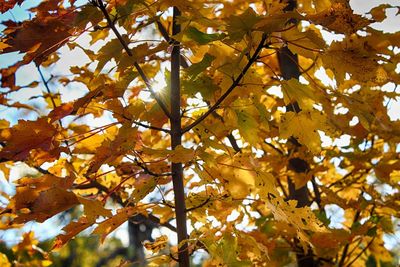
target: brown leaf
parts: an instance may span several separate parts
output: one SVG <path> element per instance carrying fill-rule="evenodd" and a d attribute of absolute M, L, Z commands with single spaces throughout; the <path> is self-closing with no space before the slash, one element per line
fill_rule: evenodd
<path fill-rule="evenodd" d="M 71 192 L 58 187 L 54 187 L 47 190 L 40 192 L 39 194 L 28 207 L 30 209 L 30 213 L 25 214 L 21 214 L 13 221 L 16 223 L 24 223 L 28 221 L 34 220 L 40 222 L 42 222 L 63 211 L 65 211 L 78 204 L 80 204 L 75 194 Z"/>
<path fill-rule="evenodd" d="M 2 53 L 16 52 L 24 52 L 30 55 L 32 60 L 39 64 L 47 58 L 51 54 L 67 42 L 69 37 L 73 34 L 72 23 L 75 17 L 76 13 L 66 9 L 57 9 L 43 16 L 43 15 L 29 21 L 22 23 L 17 23 L 12 21 L 8 21 L 4 23 L 7 27 L 6 31 L 9 33 L 3 42 L 11 46 L 6 48 L 5 48 Z"/>
<path fill-rule="evenodd" d="M 51 122 L 53 122 L 61 119 L 69 115 L 73 112 L 74 108 L 73 104 L 71 103 L 65 103 L 55 108 L 49 113 L 48 117 L 51 118 Z"/>

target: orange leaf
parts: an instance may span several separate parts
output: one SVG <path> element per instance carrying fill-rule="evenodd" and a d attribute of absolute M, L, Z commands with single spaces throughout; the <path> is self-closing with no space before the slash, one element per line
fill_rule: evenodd
<path fill-rule="evenodd" d="M 0 130 L 0 141 L 4 141 L 6 145 L 0 152 L 0 158 L 18 161 L 19 160 L 23 160 L 27 158 L 31 149 L 40 148 L 45 151 L 49 151 L 51 149 L 54 136 L 58 133 L 54 126 L 47 122 L 46 118 L 41 118 L 36 121 L 28 121 L 20 120 L 17 125 L 11 128 L 5 129 Z"/>
<path fill-rule="evenodd" d="M 58 120 L 62 118 L 71 114 L 74 108 L 73 104 L 69 103 L 65 103 L 55 108 L 49 113 L 48 117 L 51 118 L 51 122 L 57 121 Z"/>
<path fill-rule="evenodd" d="M 34 220 L 40 222 L 44 222 L 44 221 L 61 212 L 69 209 L 75 205 L 79 204 L 78 200 L 75 194 L 71 192 L 58 187 L 54 187 L 47 190 L 40 192 L 37 198 L 35 198 L 33 202 L 28 204 L 28 208 L 31 210 L 30 213 L 25 214 L 21 214 L 13 221 L 16 223 L 24 223 L 28 221 Z"/>
<path fill-rule="evenodd" d="M 62 229 L 65 233 L 66 234 L 61 234 L 57 236 L 52 249 L 56 249 L 60 248 L 65 245 L 65 244 L 79 233 L 94 224 L 94 222 L 93 221 L 89 221 L 86 217 L 82 217 L 76 222 L 72 222 L 67 225 Z"/>
<path fill-rule="evenodd" d="M 104 204 L 100 201 L 96 200 L 91 200 L 86 198 L 80 197 L 78 197 L 79 202 L 84 205 L 84 213 L 87 217 L 89 221 L 91 221 L 95 222 L 96 218 L 99 216 L 107 217 L 111 217 L 112 215 L 111 210 L 107 209 L 104 208 Z"/>

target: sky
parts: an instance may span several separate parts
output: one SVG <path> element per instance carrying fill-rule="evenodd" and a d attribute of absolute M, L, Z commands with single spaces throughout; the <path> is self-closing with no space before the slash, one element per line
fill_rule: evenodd
<path fill-rule="evenodd" d="M 43 72 L 48 79 L 50 71 L 54 75 L 68 73 L 70 65 L 81 65 L 90 61 L 87 57 L 81 50 L 77 49 L 71 51 L 65 46 L 59 50 L 61 60 L 54 66 Z M 21 231 L 27 231 L 34 229 L 39 234 L 45 237 L 52 236 L 60 232 L 62 225 L 56 223 L 58 218 L 53 218 L 42 224 L 32 223 L 27 224 Z M 31 6 L 35 6 L 41 0 L 31 0 L 25 2 L 21 7 L 17 7 L 10 11 L 0 15 L 0 21 L 9 20 L 20 21 L 28 18 L 29 14 L 25 10 Z M 59 87 L 55 89 L 61 93 L 63 102 L 71 101 L 82 96 L 87 92 L 83 85 L 76 83 L 63 87 Z M 369 11 L 372 7 L 385 3 L 396 5 L 400 5 L 398 0 L 387 1 L 373 0 L 369 1 L 361 0 L 351 0 L 350 3 L 356 13 L 363 14 Z M 387 12 L 388 18 L 381 23 L 377 23 L 373 26 L 377 29 L 390 32 L 400 31 L 400 16 L 394 16 L 397 10 L 393 9 Z M 20 84 L 26 84 L 33 80 L 41 80 L 35 65 L 31 64 L 20 69 L 17 74 L 17 82 Z M 44 90 L 42 85 L 37 88 L 21 91 L 13 94 L 11 97 L 21 102 L 27 102 L 34 103 L 39 106 L 44 105 L 43 101 L 39 99 L 33 100 L 28 100 L 33 96 L 37 95 Z M 327 213 L 333 218 L 331 227 L 341 227 L 342 217 L 343 211 L 332 205 L 327 207 Z M 20 111 L 16 111 L 0 106 L 0 118 L 11 119 L 12 123 L 16 123 L 18 118 L 27 115 Z M 16 53 L 0 54 L 0 68 L 6 67 L 21 59 L 23 55 Z M 392 120 L 396 120 L 400 119 L 400 101 L 391 100 L 389 104 L 389 114 Z M 16 243 L 19 239 L 19 233 L 11 232 L 5 233 L 0 231 L 0 238 L 10 243 Z M 12 192 L 13 188 L 6 184 L 4 176 L 0 175 L 0 189 L 8 193 Z M 81 36 L 77 41 L 83 46 L 88 46 L 90 39 L 88 36 Z M 328 42 L 342 37 L 339 35 L 333 35 L 328 33 L 323 33 Z M 387 237 L 386 241 L 389 247 L 393 245 L 400 240 L 400 236 L 396 236 L 393 240 Z M 127 242 L 124 228 L 120 228 L 116 234 Z M 107 119 L 98 119 L 90 121 L 98 126 L 103 125 Z M 350 141 L 345 137 L 341 140 L 334 141 L 344 146 Z M 322 138 L 324 145 L 330 145 L 332 141 L 326 137 Z M 383 89 L 393 91 L 395 89 L 393 84 L 389 84 Z M 327 83 L 331 83 L 326 76 L 321 72 L 320 76 Z M 35 119 L 35 114 L 28 114 L 27 119 Z M 105 41 L 100 41 L 96 45 L 100 48 Z M 158 83 L 161 88 L 165 83 L 160 79 Z M 17 170 L 12 176 L 16 177 L 20 175 Z M 85 3 L 85 1 L 81 0 L 77 3 Z M 395 90 L 400 93 L 400 87 Z M 161 232 L 156 234 L 160 236 Z"/>

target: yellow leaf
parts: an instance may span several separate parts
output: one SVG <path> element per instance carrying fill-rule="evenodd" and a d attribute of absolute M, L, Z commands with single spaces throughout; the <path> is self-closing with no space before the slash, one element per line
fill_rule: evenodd
<path fill-rule="evenodd" d="M 276 220 L 281 221 L 287 222 L 295 227 L 300 230 L 309 230 L 315 232 L 327 232 L 327 229 L 323 225 L 317 218 L 309 206 L 297 208 L 297 201 L 293 200 L 285 201 L 281 196 L 277 195 L 273 195 L 269 194 L 269 201 L 267 202 L 267 206 L 272 212 Z"/>
<path fill-rule="evenodd" d="M 167 264 L 171 262 L 172 258 L 168 255 L 162 255 L 150 259 L 148 263 L 148 266 L 151 267 L 155 267 L 164 266 L 164 264 Z"/>
<path fill-rule="evenodd" d="M 92 45 L 98 41 L 101 40 L 103 40 L 108 37 L 109 33 L 109 29 L 105 29 L 101 30 L 97 30 L 93 32 L 89 32 L 92 39 L 91 38 L 90 45 Z"/>
<path fill-rule="evenodd" d="M 193 149 L 189 149 L 185 148 L 181 145 L 178 145 L 172 152 L 170 159 L 173 163 L 185 163 L 190 161 L 194 159 L 195 157 L 195 152 Z"/>
<path fill-rule="evenodd" d="M 255 179 L 255 186 L 258 191 L 257 191 L 261 198 L 265 198 L 268 194 L 269 193 L 278 194 L 278 192 L 275 185 L 275 177 L 270 173 L 262 171 L 257 171 L 257 174 L 254 179 Z"/>
<path fill-rule="evenodd" d="M 165 235 L 159 236 L 161 237 L 156 238 L 154 242 L 151 242 L 147 241 L 143 242 L 143 246 L 148 250 L 150 250 L 153 252 L 151 253 L 156 253 L 163 249 L 167 246 L 168 242 L 168 237 Z"/>
<path fill-rule="evenodd" d="M 79 233 L 86 229 L 95 223 L 93 222 L 95 221 L 89 221 L 86 217 L 82 217 L 76 222 L 71 222 L 62 229 L 65 233 L 57 236 L 54 242 L 52 249 L 58 249 L 65 245 L 65 244 Z"/>
<path fill-rule="evenodd" d="M 136 213 L 136 209 L 132 207 L 127 207 L 129 208 L 123 208 L 119 210 L 117 214 L 110 218 L 102 222 L 97 226 L 92 233 L 93 234 L 101 235 L 101 242 L 104 242 L 105 238 L 109 234 L 125 222 L 132 216 Z"/>
<path fill-rule="evenodd" d="M 111 210 L 107 209 L 104 208 L 104 204 L 98 200 L 91 200 L 86 198 L 80 197 L 78 197 L 79 202 L 84 205 L 84 213 L 87 217 L 89 221 L 95 221 L 97 217 L 101 216 L 106 217 L 111 217 L 112 215 Z"/>
<path fill-rule="evenodd" d="M 302 110 L 311 110 L 316 101 L 315 100 L 316 96 L 315 91 L 311 85 L 302 84 L 296 79 L 292 79 L 288 81 L 282 81 L 282 86 L 284 97 L 285 105 L 289 105 L 291 103 L 297 102 Z"/>
<path fill-rule="evenodd" d="M 355 14 L 348 3 L 342 3 L 335 3 L 329 8 L 316 14 L 308 15 L 307 18 L 316 24 L 319 24 L 331 30 L 339 33 L 350 34 L 354 33 L 373 22 L 371 21 L 361 16 L 362 15 Z"/>
<path fill-rule="evenodd" d="M 158 181 L 158 177 L 151 176 L 151 175 L 150 175 L 145 174 L 141 175 L 135 179 L 134 188 L 135 188 L 131 195 L 132 199 L 137 202 L 144 198 L 148 194 L 155 189 L 156 186 Z"/>
<path fill-rule="evenodd" d="M 10 45 L 3 42 L 0 42 L 0 51 L 1 51 L 8 47 L 12 47 Z"/>
<path fill-rule="evenodd" d="M 317 131 L 320 130 L 324 130 L 328 128 L 328 124 L 325 117 L 317 111 L 302 111 L 298 113 L 292 112 L 287 112 L 282 116 L 281 121 L 279 128 L 281 138 L 288 138 L 292 136 L 298 140 L 302 144 L 308 147 L 312 153 L 317 154 L 321 151 L 321 142 L 320 137 Z"/>

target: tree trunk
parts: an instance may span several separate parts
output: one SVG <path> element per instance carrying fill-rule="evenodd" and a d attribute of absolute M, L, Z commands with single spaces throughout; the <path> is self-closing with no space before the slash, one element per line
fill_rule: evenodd
<path fill-rule="evenodd" d="M 281 74 L 284 80 L 299 79 L 301 73 L 298 64 L 298 59 L 297 55 L 293 54 L 287 46 L 283 46 L 278 52 L 278 58 Z M 306 184 L 300 188 L 296 189 L 294 183 L 290 177 L 288 178 L 289 199 L 297 200 L 297 207 L 302 207 L 310 205 L 309 192 Z M 298 267 L 309 267 L 318 266 L 318 261 L 314 260 L 314 256 L 310 248 L 308 254 L 299 246 L 296 254 Z M 297 173 L 305 173 L 309 171 L 310 167 L 308 162 L 298 157 L 290 158 L 288 169 L 292 170 Z M 286 106 L 286 111 L 300 112 L 301 110 L 297 102 L 293 102 Z M 295 9 L 297 4 L 296 0 L 288 0 L 288 4 L 284 10 L 287 11 L 291 11 Z M 287 141 L 292 143 L 294 147 L 293 149 L 296 150 L 302 145 L 293 137 Z M 295 240 L 295 244 L 299 241 Z"/>
<path fill-rule="evenodd" d="M 144 220 L 147 218 L 139 218 L 144 216 L 142 215 L 134 217 L 128 221 L 129 246 L 128 255 L 130 261 L 134 262 L 133 266 L 145 266 L 146 261 L 144 251 L 143 245 L 142 243 L 147 240 L 152 242 L 153 240 L 151 236 L 152 231 L 156 224 L 150 224 L 148 220 Z"/>
<path fill-rule="evenodd" d="M 189 259 L 188 247 L 186 242 L 187 238 L 187 228 L 186 224 L 187 218 L 186 213 L 185 196 L 183 178 L 183 167 L 182 163 L 172 163 L 171 168 L 173 184 L 175 211 L 177 228 L 178 242 L 178 251 L 179 267 L 185 267 L 190 266 Z M 173 44 L 173 48 L 171 56 L 171 93 L 170 97 L 171 115 L 170 121 L 171 127 L 171 148 L 174 149 L 179 145 L 181 145 L 182 138 L 181 119 L 181 114 L 180 110 L 181 106 L 180 100 L 180 43 L 174 40 Z M 180 17 L 180 12 L 178 8 L 174 6 L 173 11 L 173 25 L 172 34 L 175 35 L 180 32 L 180 26 L 176 20 L 179 15 Z"/>

